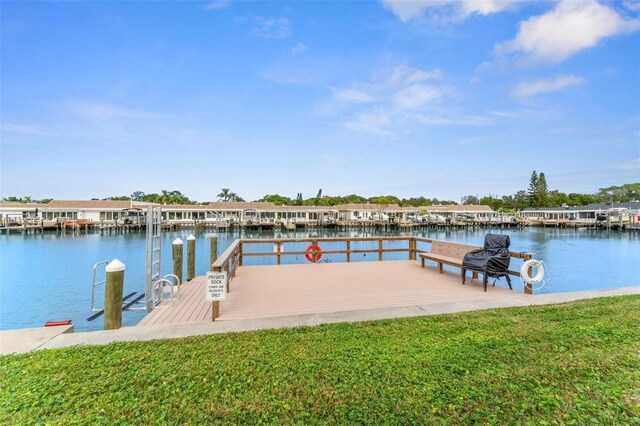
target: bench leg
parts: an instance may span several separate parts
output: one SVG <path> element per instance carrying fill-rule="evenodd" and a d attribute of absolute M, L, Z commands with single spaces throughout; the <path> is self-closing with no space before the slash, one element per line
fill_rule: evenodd
<path fill-rule="evenodd" d="M 441 275 L 443 272 L 443 263 L 438 263 L 438 270 Z"/>
<path fill-rule="evenodd" d="M 510 275 L 506 275 L 505 277 L 510 289 L 511 290 L 512 290 L 512 286 L 510 277 L 508 276 Z"/>
<path fill-rule="evenodd" d="M 461 269 L 461 273 L 462 283 L 464 286 L 466 279 L 466 269 L 462 268 Z"/>
<path fill-rule="evenodd" d="M 472 275 L 472 282 L 473 280 L 474 279 L 478 279 L 478 272 L 474 271 Z"/>
<path fill-rule="evenodd" d="M 421 258 L 421 267 L 424 268 L 425 266 L 425 259 L 423 258 Z"/>
<path fill-rule="evenodd" d="M 483 275 L 483 285 L 485 293 L 487 290 L 488 276 L 485 272 Z"/>

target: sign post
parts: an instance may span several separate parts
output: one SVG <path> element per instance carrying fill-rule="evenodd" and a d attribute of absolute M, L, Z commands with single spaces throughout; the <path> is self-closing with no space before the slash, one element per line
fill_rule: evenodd
<path fill-rule="evenodd" d="M 219 302 L 226 299 L 227 273 L 222 271 L 214 271 L 216 272 L 209 271 L 206 276 L 205 295 L 206 300 L 212 302 L 212 322 L 219 316 Z"/>

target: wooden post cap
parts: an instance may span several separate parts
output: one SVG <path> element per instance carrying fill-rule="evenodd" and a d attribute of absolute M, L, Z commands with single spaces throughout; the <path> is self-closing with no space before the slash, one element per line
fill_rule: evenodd
<path fill-rule="evenodd" d="M 182 245 L 183 243 L 183 242 L 180 238 L 176 238 L 172 243 L 172 245 Z"/>
<path fill-rule="evenodd" d="M 190 234 L 187 238 L 188 241 L 196 240 L 196 237 L 192 234 Z"/>
<path fill-rule="evenodd" d="M 116 258 L 117 259 L 114 259 L 106 266 L 105 271 L 108 272 L 115 272 L 124 271 L 125 269 L 125 264 L 120 261 Z"/>

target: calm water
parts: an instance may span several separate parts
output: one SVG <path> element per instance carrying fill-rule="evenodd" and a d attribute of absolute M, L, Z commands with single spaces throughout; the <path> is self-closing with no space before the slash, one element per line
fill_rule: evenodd
<path fill-rule="evenodd" d="M 77 331 L 102 329 L 102 317 L 92 322 L 85 321 L 90 314 L 90 292 L 93 263 L 118 258 L 126 264 L 125 293 L 144 290 L 145 237 L 143 233 L 119 235 L 45 233 L 25 236 L 16 234 L 0 237 L 0 329 L 7 329 L 42 326 L 47 320 L 72 319 Z M 535 258 L 546 261 L 550 279 L 540 292 L 560 292 L 640 285 L 640 235 L 636 233 L 572 230 L 545 230 L 536 228 L 525 230 L 494 230 L 490 232 L 511 234 L 512 249 L 535 253 Z M 481 245 L 486 230 L 434 231 L 413 232 L 419 236 Z M 186 241 L 189 231 L 163 233 L 162 258 L 163 275 L 172 271 L 171 243 L 177 236 Z M 209 232 L 196 233 L 197 241 L 196 275 L 203 275 L 207 270 Z M 399 235 L 400 233 L 374 233 L 358 231 L 320 231 L 318 236 L 354 236 Z M 220 253 L 240 234 L 236 232 L 218 234 Z M 124 325 L 135 325 L 145 313 L 128 311 L 123 314 Z M 243 238 L 274 237 L 272 232 L 242 232 Z M 267 264 L 275 262 L 275 258 L 252 258 L 246 259 L 245 264 Z M 363 255 L 352 255 L 352 261 L 376 260 L 376 254 Z M 276 236 L 289 237 L 307 237 L 309 232 L 283 233 L 276 232 Z M 303 256 L 297 257 L 283 257 L 283 263 L 295 263 L 306 262 Z M 388 259 L 407 259 L 407 253 L 390 253 L 385 255 Z M 352 249 L 371 247 L 378 243 L 352 243 Z M 323 249 L 344 249 L 344 243 L 333 245 L 322 243 Z M 102 306 L 103 286 L 96 292 L 98 306 Z M 287 245 L 287 250 L 304 249 L 307 244 Z M 523 291 L 520 279 L 514 279 L 514 291 Z M 344 261 L 344 256 L 330 255 L 333 262 Z M 519 268 L 521 261 L 512 259 L 512 269 Z M 254 251 L 265 251 L 265 247 L 253 246 Z M 398 247 L 407 245 L 399 242 Z"/>

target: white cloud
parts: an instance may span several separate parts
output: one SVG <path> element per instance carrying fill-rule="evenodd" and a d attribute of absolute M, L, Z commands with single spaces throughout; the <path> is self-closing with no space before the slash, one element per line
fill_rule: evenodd
<path fill-rule="evenodd" d="M 522 0 L 381 0 L 382 5 L 391 10 L 401 21 L 406 22 L 422 17 L 428 9 L 432 9 L 440 11 L 445 11 L 450 17 L 450 19 L 458 20 L 467 18 L 473 14 L 484 16 L 500 12 L 511 7 Z"/>
<path fill-rule="evenodd" d="M 393 69 L 390 79 L 391 84 L 408 84 L 420 82 L 432 79 L 438 79 L 442 78 L 442 73 L 438 68 L 427 71 L 419 70 L 403 65 Z"/>
<path fill-rule="evenodd" d="M 640 158 L 634 158 L 636 159 L 629 160 L 624 162 L 616 163 L 609 165 L 609 168 L 612 169 L 622 171 L 634 171 L 640 174 Z"/>
<path fill-rule="evenodd" d="M 460 2 L 460 6 L 463 17 L 467 17 L 473 14 L 484 16 L 500 12 L 512 6 L 517 1 L 501 0 L 469 0 Z"/>
<path fill-rule="evenodd" d="M 351 130 L 366 133 L 385 135 L 389 133 L 385 128 L 391 123 L 391 117 L 389 113 L 382 111 L 369 111 L 357 114 L 355 118 L 344 123 L 345 127 Z"/>
<path fill-rule="evenodd" d="M 455 93 L 455 88 L 443 80 L 442 72 L 438 69 L 424 70 L 402 65 L 376 72 L 369 81 L 354 83 L 351 88 L 333 89 L 332 101 L 321 108 L 323 113 L 340 117 L 342 126 L 355 131 L 384 135 L 397 131 L 410 131 L 415 125 L 422 126 L 451 124 L 451 117 L 443 113 L 439 104 Z M 399 128 L 400 123 L 403 127 Z"/>
<path fill-rule="evenodd" d="M 297 54 L 299 54 L 307 51 L 308 50 L 308 46 L 301 42 L 299 42 L 294 46 L 292 48 L 292 53 Z"/>
<path fill-rule="evenodd" d="M 348 102 L 360 103 L 364 103 L 372 101 L 374 97 L 366 92 L 354 89 L 345 89 L 341 90 L 336 90 L 334 93 L 334 98 L 341 101 Z"/>
<path fill-rule="evenodd" d="M 116 118 L 141 119 L 150 119 L 160 117 L 156 114 L 145 111 L 127 108 L 112 104 L 94 101 L 70 101 L 63 104 L 62 108 L 82 117 L 101 121 Z"/>
<path fill-rule="evenodd" d="M 250 35 L 257 37 L 270 39 L 271 38 L 282 38 L 287 37 L 291 34 L 290 25 L 290 21 L 286 18 L 282 17 L 278 18 L 269 17 L 269 18 L 258 17 L 256 19 L 257 25 L 250 30 Z"/>
<path fill-rule="evenodd" d="M 411 110 L 420 108 L 444 96 L 448 90 L 440 87 L 424 85 L 425 84 L 416 84 L 406 88 L 394 95 L 394 104 L 398 110 Z"/>
<path fill-rule="evenodd" d="M 636 0 L 623 0 L 623 4 L 626 9 L 636 12 L 640 12 L 640 2 Z"/>
<path fill-rule="evenodd" d="M 422 15 L 427 8 L 432 7 L 435 2 L 419 1 L 384 0 L 380 0 L 384 7 L 390 9 L 402 22 L 407 22 Z"/>
<path fill-rule="evenodd" d="M 512 95 L 519 97 L 527 97 L 536 95 L 542 93 L 546 93 L 556 91 L 568 87 L 578 85 L 584 83 L 585 79 L 579 76 L 568 74 L 570 75 L 562 75 L 547 79 L 528 80 L 518 83 L 512 90 Z"/>
<path fill-rule="evenodd" d="M 38 126 L 23 124 L 3 124 L 0 128 L 2 132 L 19 134 L 28 135 L 44 135 L 48 134 Z"/>
<path fill-rule="evenodd" d="M 617 35 L 634 31 L 640 28 L 640 20 L 623 19 L 613 8 L 599 3 L 595 0 L 563 0 L 552 10 L 542 15 L 532 17 L 521 23 L 516 38 L 496 46 L 495 50 L 499 54 L 519 53 L 523 54 L 532 62 L 559 63 L 581 50 L 596 46 L 604 39 Z"/>
<path fill-rule="evenodd" d="M 209 3 L 202 8 L 205 10 L 220 10 L 225 8 L 229 6 L 231 2 L 230 0 L 216 0 Z"/>

